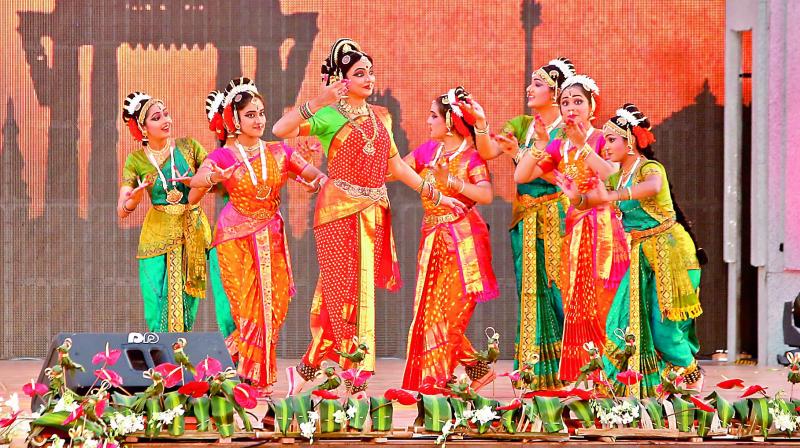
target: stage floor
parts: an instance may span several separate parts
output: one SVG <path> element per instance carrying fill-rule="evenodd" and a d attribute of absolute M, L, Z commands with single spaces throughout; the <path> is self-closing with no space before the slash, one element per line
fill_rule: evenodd
<path fill-rule="evenodd" d="M 791 384 L 787 383 L 787 369 L 782 367 L 769 367 L 710 364 L 703 364 L 707 374 L 704 386 L 704 392 L 710 392 L 716 383 L 726 378 L 742 378 L 746 385 L 757 384 L 768 387 L 768 394 L 773 395 L 780 390 L 785 390 L 788 396 Z M 0 360 L 0 396 L 6 397 L 13 392 L 19 393 L 24 410 L 29 410 L 29 400 L 23 399 L 21 390 L 23 384 L 38 376 L 41 366 L 42 360 Z M 377 361 L 377 374 L 370 380 L 368 392 L 371 395 L 382 395 L 385 390 L 392 387 L 400 387 L 405 360 L 400 359 L 382 358 Z M 514 397 L 514 392 L 507 378 L 499 378 L 493 386 L 488 386 L 482 391 L 482 395 L 491 396 L 501 401 L 508 401 Z M 405 407 L 395 403 L 395 426 L 411 425 L 416 415 L 416 408 L 411 406 Z M 286 392 L 286 381 L 282 374 L 275 388 L 275 396 L 282 397 Z M 495 367 L 498 373 L 512 370 L 512 361 L 499 361 Z M 279 372 L 283 373 L 285 367 L 296 364 L 297 360 L 281 359 L 279 363 Z M 734 400 L 740 392 L 735 390 L 731 391 L 721 390 L 721 395 Z M 257 415 L 265 413 L 266 405 L 260 404 Z M 456 373 L 460 373 L 462 369 L 458 369 Z M 800 389 L 796 392 L 800 395 Z"/>

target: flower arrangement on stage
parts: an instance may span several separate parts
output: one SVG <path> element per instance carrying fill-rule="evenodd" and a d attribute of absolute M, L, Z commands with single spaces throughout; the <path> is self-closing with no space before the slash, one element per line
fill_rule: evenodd
<path fill-rule="evenodd" d="M 143 376 L 153 383 L 142 392 L 133 394 L 125 390 L 122 377 L 112 369 L 121 356 L 121 350 L 106 349 L 93 357 L 95 382 L 86 395 L 81 395 L 66 387 L 66 377 L 76 371 L 85 371 L 85 367 L 72 361 L 69 354 L 72 343 L 68 337 L 58 349 L 58 363 L 44 371 L 50 384 L 31 382 L 23 387 L 23 392 L 32 398 L 38 396 L 44 401 L 41 407 L 29 420 L 28 441 L 38 446 L 48 443 L 57 448 L 70 439 L 70 447 L 81 446 L 85 448 L 114 448 L 127 436 L 140 433 L 147 437 L 157 437 L 163 431 L 174 437 L 182 436 L 186 432 L 187 418 L 191 416 L 198 431 L 217 431 L 221 437 L 230 437 L 236 429 L 252 431 L 252 423 L 247 411 L 256 407 L 258 394 L 250 385 L 239 382 L 236 372 L 230 368 L 223 370 L 219 360 L 209 357 L 194 366 L 183 351 L 187 341 L 180 338 L 173 348 L 177 364 L 163 363 L 144 372 Z"/>
<path fill-rule="evenodd" d="M 635 395 L 643 375 L 631 369 L 616 374 L 616 388 L 597 363 L 596 348 L 587 343 L 589 361 L 581 370 L 580 382 L 565 390 L 538 390 L 534 370 L 537 360 L 521 364 L 519 370 L 501 374 L 515 386 L 515 398 L 505 404 L 474 392 L 466 376 L 449 381 L 426 377 L 418 393 L 392 387 L 381 396 L 367 396 L 366 388 L 372 373 L 361 370 L 357 360 L 353 369 L 323 368 L 323 382 L 307 393 L 269 401 L 264 430 L 256 433 L 253 422 L 259 420 L 249 412 L 257 406 L 257 393 L 250 385 L 239 382 L 234 370 L 209 357 L 193 365 L 181 350 L 186 341 L 179 341 L 174 363 L 164 363 L 142 374 L 152 382 L 142 393 L 128 393 L 119 374 L 113 370 L 121 351 L 107 348 L 93 357 L 95 382 L 84 396 L 66 387 L 66 377 L 86 368 L 70 359 L 71 340 L 67 339 L 58 350 L 58 363 L 45 370 L 46 384 L 31 381 L 21 389 L 26 396 L 41 398 L 43 403 L 36 413 L 24 417 L 19 408 L 19 393 L 0 399 L 0 442 L 27 435 L 28 442 L 36 446 L 100 448 L 114 448 L 133 438 L 189 439 L 198 433 L 215 434 L 219 437 L 267 438 L 300 437 L 312 442 L 320 439 L 408 437 L 427 434 L 442 446 L 454 438 L 509 440 L 568 440 L 573 434 L 584 437 L 697 438 L 718 436 L 759 437 L 797 436 L 800 429 L 800 401 L 779 392 L 770 397 L 761 385 L 745 385 L 741 379 L 727 379 L 716 384 L 715 390 L 701 399 L 697 391 L 685 390 L 680 371 L 670 370 L 656 389 L 659 397 L 641 399 Z M 392 428 L 393 405 L 416 406 L 419 412 L 413 430 Z M 720 390 L 740 390 L 737 400 L 730 402 L 720 394 Z M 800 381 L 795 369 L 790 368 L 788 379 L 793 384 Z"/>

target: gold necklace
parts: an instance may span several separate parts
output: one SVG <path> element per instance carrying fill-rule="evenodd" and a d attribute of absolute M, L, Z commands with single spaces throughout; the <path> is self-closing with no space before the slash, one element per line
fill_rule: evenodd
<path fill-rule="evenodd" d="M 362 148 L 362 152 L 367 155 L 373 155 L 376 150 L 374 142 L 378 134 L 378 129 L 377 124 L 373 110 L 365 104 L 366 111 L 373 128 L 373 135 L 369 137 L 364 129 L 356 123 L 354 119 L 344 110 L 342 108 L 342 102 L 338 102 L 337 108 L 342 115 L 346 118 L 350 126 L 361 134 L 366 144 Z"/>
<path fill-rule="evenodd" d="M 366 102 L 361 106 L 356 107 L 351 105 L 344 100 L 339 100 L 338 107 L 340 111 L 345 113 L 350 116 L 356 117 L 366 115 L 368 114 L 368 106 Z"/>

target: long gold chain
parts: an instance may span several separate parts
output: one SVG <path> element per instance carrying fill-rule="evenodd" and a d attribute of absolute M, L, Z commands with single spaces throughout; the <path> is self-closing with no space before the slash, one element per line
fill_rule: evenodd
<path fill-rule="evenodd" d="M 373 134 L 370 138 L 364 129 L 359 125 L 355 121 L 350 115 L 342 106 L 342 102 L 338 102 L 337 108 L 342 115 L 347 119 L 350 126 L 361 134 L 366 144 L 361 148 L 365 155 L 372 155 L 375 153 L 376 149 L 374 142 L 378 134 L 377 122 L 372 108 L 367 105 L 364 106 L 367 110 L 369 118 L 373 128 Z"/>

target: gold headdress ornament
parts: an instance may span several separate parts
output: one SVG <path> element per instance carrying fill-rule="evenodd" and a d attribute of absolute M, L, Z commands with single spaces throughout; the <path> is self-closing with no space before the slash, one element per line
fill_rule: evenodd
<path fill-rule="evenodd" d="M 633 130 L 645 120 L 645 117 L 638 118 L 630 111 L 624 107 L 616 110 L 615 114 L 603 127 L 604 131 L 609 131 L 621 137 L 626 139 L 629 150 L 629 153 L 633 153 L 635 137 Z"/>
<path fill-rule="evenodd" d="M 339 38 L 332 46 L 328 57 L 325 66 L 328 77 L 327 80 L 326 85 L 337 81 L 344 78 L 344 74 L 339 64 L 340 56 L 345 53 L 354 52 L 361 54 L 363 58 L 364 53 L 359 45 L 353 40 L 349 38 Z M 349 60 L 345 61 L 343 58 L 342 63 L 349 64 Z"/>
<path fill-rule="evenodd" d="M 123 105 L 123 121 L 127 124 L 129 129 L 135 140 L 139 141 L 145 146 L 149 145 L 146 133 L 144 129 L 144 124 L 149 108 L 156 104 L 163 104 L 162 100 L 153 97 L 141 91 L 134 91 L 125 98 Z"/>
<path fill-rule="evenodd" d="M 235 131 L 237 134 L 240 133 L 240 123 L 238 113 L 231 103 L 240 101 L 242 93 L 248 93 L 252 95 L 258 94 L 258 90 L 253 81 L 246 77 L 239 77 L 231 80 L 226 87 L 224 103 L 223 118 L 230 131 Z"/>
<path fill-rule="evenodd" d="M 572 75 L 563 82 L 561 86 L 562 91 L 573 85 L 581 85 L 584 89 L 590 93 L 591 99 L 591 114 L 593 115 L 597 106 L 597 101 L 595 97 L 599 95 L 599 88 L 593 79 L 586 75 Z"/>

